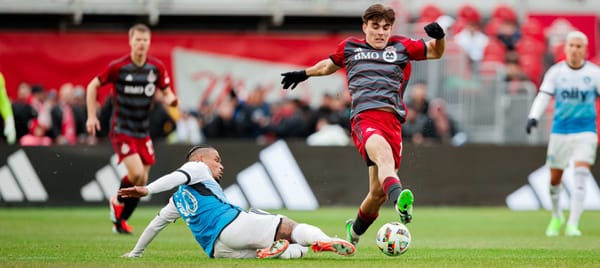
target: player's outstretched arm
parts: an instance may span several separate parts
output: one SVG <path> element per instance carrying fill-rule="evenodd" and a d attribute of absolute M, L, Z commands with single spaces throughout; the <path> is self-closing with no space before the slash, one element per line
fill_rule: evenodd
<path fill-rule="evenodd" d="M 446 40 L 445 39 L 445 33 L 443 29 L 436 21 L 425 26 L 424 29 L 429 37 L 434 39 L 426 42 L 427 48 L 427 59 L 438 59 L 442 57 L 444 53 L 445 49 Z"/>
<path fill-rule="evenodd" d="M 312 66 L 304 70 L 295 71 L 283 73 L 281 74 L 283 77 L 281 82 L 283 89 L 293 89 L 301 82 L 306 80 L 311 76 L 322 76 L 331 74 L 340 69 L 340 67 L 334 64 L 331 59 L 325 59 Z"/>
<path fill-rule="evenodd" d="M 173 92 L 170 87 L 168 87 L 163 90 L 164 98 L 164 102 L 168 105 L 172 107 L 176 107 L 178 104 L 178 99 Z"/>
<path fill-rule="evenodd" d="M 147 226 L 141 235 L 132 251 L 126 253 L 121 257 L 132 258 L 141 257 L 144 251 L 157 235 L 171 223 L 175 221 L 179 216 L 177 210 L 171 200 Z"/>
<path fill-rule="evenodd" d="M 526 127 L 526 134 L 530 134 L 532 128 L 536 127 L 539 119 L 543 113 L 546 107 L 551 100 L 552 96 L 544 91 L 540 91 L 535 98 L 529 113 L 528 115 L 528 119 Z"/>

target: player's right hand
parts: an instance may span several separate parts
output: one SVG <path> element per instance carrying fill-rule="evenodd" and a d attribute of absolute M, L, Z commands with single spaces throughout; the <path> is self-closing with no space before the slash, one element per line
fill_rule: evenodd
<path fill-rule="evenodd" d="M 526 133 L 529 134 L 531 133 L 531 129 L 534 127 L 537 127 L 537 120 L 532 118 L 531 118 L 529 119 L 528 119 L 526 127 Z"/>
<path fill-rule="evenodd" d="M 86 122 L 86 129 L 88 133 L 92 136 L 95 136 L 97 130 L 100 130 L 100 124 L 97 118 L 98 117 L 88 117 L 87 121 Z"/>
<path fill-rule="evenodd" d="M 283 89 L 287 89 L 291 87 L 292 90 L 301 82 L 309 78 L 308 77 L 305 70 L 300 70 L 302 71 L 295 71 L 283 73 L 281 74 L 283 77 L 281 83 L 283 85 Z"/>

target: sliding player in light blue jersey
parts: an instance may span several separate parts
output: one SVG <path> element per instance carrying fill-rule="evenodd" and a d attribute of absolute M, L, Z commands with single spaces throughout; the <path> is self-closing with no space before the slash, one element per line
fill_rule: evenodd
<path fill-rule="evenodd" d="M 206 254 L 212 258 L 300 258 L 306 255 L 309 246 L 316 252 L 330 251 L 343 256 L 352 256 L 356 250 L 352 244 L 342 239 L 329 237 L 317 227 L 303 223 L 299 224 L 284 216 L 271 214 L 258 210 L 247 212 L 241 208 L 229 203 L 219 183 L 223 172 L 220 155 L 215 148 L 208 146 L 195 146 L 188 152 L 185 163 L 178 169 L 158 179 L 147 186 L 137 186 L 120 189 L 119 195 L 125 197 L 141 197 L 151 193 L 157 193 L 179 187 L 167 204 L 149 224 L 140 237 L 134 249 L 123 257 L 140 257 L 147 246 L 162 229 L 181 216 Z"/>
<path fill-rule="evenodd" d="M 550 193 L 552 204 L 552 218 L 546 230 L 546 236 L 557 236 L 565 222 L 559 203 L 562 175 L 570 160 L 574 161 L 575 166 L 574 189 L 570 190 L 571 198 L 570 214 L 565 229 L 565 236 L 582 236 L 579 227 L 579 220 L 583 210 L 583 204 L 585 197 L 585 181 L 592 175 L 590 170 L 596 159 L 596 152 L 598 140 L 596 124 L 596 116 L 595 101 L 600 93 L 600 68 L 585 59 L 587 51 L 588 39 L 586 35 L 578 31 L 573 31 L 567 35 L 565 47 L 566 60 L 557 63 L 548 70 L 541 85 L 540 90 L 533 103 L 528 118 L 526 133 L 530 133 L 532 127 L 536 127 L 539 119 L 553 96 L 555 100 L 553 124 L 548 146 L 546 163 L 550 168 Z"/>

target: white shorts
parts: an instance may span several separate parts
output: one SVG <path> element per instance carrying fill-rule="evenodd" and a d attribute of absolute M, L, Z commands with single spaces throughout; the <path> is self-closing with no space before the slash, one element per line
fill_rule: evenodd
<path fill-rule="evenodd" d="M 547 151 L 547 156 L 546 163 L 550 168 L 565 169 L 571 159 L 576 162 L 586 162 L 592 165 L 595 163 L 598 140 L 597 134 L 592 132 L 582 132 L 584 133 L 568 134 L 551 134 L 549 138 L 549 143 Z"/>
<path fill-rule="evenodd" d="M 281 215 L 267 215 L 251 213 L 242 211 L 235 220 L 228 225 L 221 233 L 214 246 L 214 258 L 256 258 L 256 250 L 269 247 L 273 242 L 275 238 L 277 230 L 282 220 Z"/>

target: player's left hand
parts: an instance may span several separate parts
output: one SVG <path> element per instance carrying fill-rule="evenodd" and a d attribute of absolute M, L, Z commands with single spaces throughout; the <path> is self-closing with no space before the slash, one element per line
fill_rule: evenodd
<path fill-rule="evenodd" d="M 287 89 L 291 87 L 292 90 L 301 82 L 309 78 L 308 77 L 305 70 L 300 70 L 302 71 L 295 71 L 283 73 L 281 74 L 283 77 L 281 83 L 283 85 L 283 89 Z"/>
<path fill-rule="evenodd" d="M 534 127 L 537 127 L 537 120 L 532 118 L 531 118 L 529 119 L 528 119 L 526 127 L 526 133 L 529 134 L 531 133 L 531 129 Z"/>
<path fill-rule="evenodd" d="M 442 27 L 436 22 L 431 22 L 433 23 L 427 24 L 424 28 L 424 29 L 428 36 L 435 39 L 441 39 L 445 37 L 445 33 Z"/>
<path fill-rule="evenodd" d="M 171 101 L 170 106 L 173 107 L 177 107 L 178 103 L 178 98 L 176 97 Z"/>
<path fill-rule="evenodd" d="M 146 187 L 144 186 L 132 186 L 134 187 L 123 188 L 118 190 L 118 195 L 125 198 L 135 198 L 142 197 L 148 195 L 148 191 Z"/>

